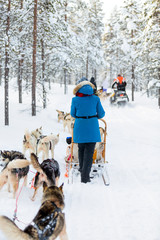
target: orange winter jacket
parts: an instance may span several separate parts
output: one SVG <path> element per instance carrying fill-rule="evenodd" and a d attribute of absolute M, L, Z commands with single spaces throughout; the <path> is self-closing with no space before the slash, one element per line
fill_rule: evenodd
<path fill-rule="evenodd" d="M 114 78 L 114 82 L 116 82 L 118 83 L 118 81 L 121 85 L 123 81 L 126 81 L 124 80 L 126 79 L 121 76 L 118 76 L 115 80 Z"/>

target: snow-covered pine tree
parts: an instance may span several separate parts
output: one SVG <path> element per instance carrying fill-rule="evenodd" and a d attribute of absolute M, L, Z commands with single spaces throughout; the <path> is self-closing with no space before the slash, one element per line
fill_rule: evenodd
<path fill-rule="evenodd" d="M 106 25 L 106 30 L 104 35 L 105 47 L 106 58 L 109 65 L 110 82 L 112 82 L 114 77 L 116 77 L 119 73 L 126 77 L 128 83 L 132 83 L 134 78 L 134 84 L 138 83 L 135 75 L 136 69 L 138 65 L 137 58 L 138 55 L 137 48 L 139 46 L 138 39 L 140 32 L 141 26 L 141 22 L 139 19 L 140 8 L 136 1 L 131 0 L 129 1 L 124 1 L 123 7 L 118 8 L 120 9 L 115 8 L 111 15 L 111 16 Z"/>
<path fill-rule="evenodd" d="M 85 60 L 84 62 L 85 56 L 85 44 L 86 46 L 84 35 L 85 35 L 85 31 L 83 23 L 84 23 L 85 14 L 87 10 L 87 6 L 85 2 L 80 0 L 73 0 L 68 6 L 69 13 L 68 20 L 69 24 L 70 32 L 72 32 L 72 37 L 70 42 L 72 43 L 71 46 L 72 50 L 71 48 L 70 68 L 69 71 L 70 71 L 75 81 L 76 80 L 85 75 Z"/>
<path fill-rule="evenodd" d="M 11 19 L 10 38 L 10 60 L 12 72 L 12 76 L 13 76 L 17 75 L 18 93 L 19 99 L 19 103 L 22 103 L 22 82 L 23 64 L 23 60 L 24 56 L 23 51 L 24 47 L 22 47 L 23 42 L 21 41 L 23 32 L 22 29 L 24 23 L 23 20 L 23 12 L 24 14 L 23 7 L 23 0 L 17 1 L 19 0 L 16 0 L 12 2 L 11 11 Z"/>
<path fill-rule="evenodd" d="M 128 61 L 128 68 L 129 70 L 127 74 L 128 75 L 130 80 L 131 80 L 132 97 L 132 101 L 134 101 L 134 93 L 135 87 L 137 83 L 137 79 L 135 75 L 135 70 L 138 63 L 136 62 L 137 58 L 137 36 L 139 32 L 139 30 L 138 32 L 140 22 L 139 19 L 139 9 L 136 0 L 125 0 L 122 7 L 121 8 L 121 17 L 125 27 L 122 32 L 123 35 L 125 40 L 127 41 L 126 43 L 128 44 L 130 48 L 130 52 L 128 53 L 129 57 L 127 63 Z"/>
<path fill-rule="evenodd" d="M 32 56 L 33 34 L 33 7 L 34 7 L 33 3 L 29 0 L 23 1 L 25 0 L 14 0 L 11 5 L 11 11 L 10 15 L 11 15 L 10 38 L 10 69 L 12 72 L 12 77 L 17 77 L 18 88 L 19 92 L 19 100 L 20 104 L 22 102 L 22 98 L 23 90 L 27 91 L 26 90 L 31 88 L 32 60 Z"/>
<path fill-rule="evenodd" d="M 34 0 L 34 10 L 33 27 L 33 48 L 32 52 L 33 50 L 32 57 L 32 105 L 31 103 L 32 109 L 32 116 L 36 116 L 36 84 L 37 68 L 36 70 L 37 63 L 36 59 L 37 55 L 37 12 L 38 4 L 38 0 Z"/>
<path fill-rule="evenodd" d="M 104 57 L 104 53 L 102 43 L 102 34 L 104 30 L 104 26 L 103 19 L 104 16 L 102 8 L 103 5 L 101 0 L 89 0 L 88 11 L 87 18 L 85 18 L 84 26 L 85 28 L 85 36 L 84 36 L 86 44 L 85 48 L 86 56 L 86 77 L 93 76 L 97 79 L 98 72 L 102 71 L 102 66 L 104 70 L 104 66 L 105 64 Z"/>
<path fill-rule="evenodd" d="M 2 83 L 2 78 L 4 66 L 4 54 L 5 56 L 4 51 L 5 47 L 3 46 L 5 45 L 4 38 L 5 33 L 6 29 L 5 27 L 6 15 L 6 11 L 7 11 L 5 7 L 5 2 L 7 1 L 1 0 L 0 1 L 0 27 L 1 25 L 0 30 L 0 87 Z"/>
<path fill-rule="evenodd" d="M 160 81 L 160 1 L 158 0 L 145 0 L 144 4 L 143 5 L 143 14 L 145 23 L 144 27 L 143 36 L 143 52 L 144 70 L 143 68 L 144 73 L 144 77 L 146 85 L 147 86 L 149 81 Z"/>
<path fill-rule="evenodd" d="M 11 0 L 8 0 L 7 2 L 7 6 L 6 23 L 6 27 L 5 44 L 5 67 L 4 72 L 5 88 L 5 125 L 9 125 L 9 69 L 10 71 L 9 63 L 10 65 L 9 58 L 10 57 L 9 54 L 10 41 L 9 37 L 10 23 L 10 16 L 11 4 Z"/>
<path fill-rule="evenodd" d="M 120 10 L 115 7 L 106 25 L 105 32 L 103 38 L 105 50 L 105 54 L 107 65 L 107 75 L 109 75 L 110 82 L 110 86 L 113 83 L 113 79 L 120 73 L 126 74 L 126 70 L 127 68 L 126 63 L 128 55 L 129 48 L 122 34 L 122 30 L 125 29 L 124 25 L 121 20 Z"/>
<path fill-rule="evenodd" d="M 65 94 L 67 90 L 67 85 L 69 81 L 71 73 L 76 70 L 76 65 L 79 53 L 80 53 L 79 40 L 78 42 L 77 34 L 74 30 L 73 24 L 74 22 L 74 18 L 78 20 L 77 13 L 77 4 L 76 6 L 77 1 L 73 0 L 71 1 L 54 1 L 53 7 L 48 10 L 48 14 L 49 30 L 43 38 L 46 39 L 48 60 L 47 59 L 48 65 L 47 71 L 49 72 L 50 77 L 56 81 L 60 82 L 61 79 L 63 79 L 64 87 Z M 46 19 L 47 14 L 45 13 L 46 16 L 43 17 L 43 26 L 44 24 L 44 19 Z M 49 1 L 50 5 L 52 1 Z M 46 38 L 48 34 L 48 39 Z"/>

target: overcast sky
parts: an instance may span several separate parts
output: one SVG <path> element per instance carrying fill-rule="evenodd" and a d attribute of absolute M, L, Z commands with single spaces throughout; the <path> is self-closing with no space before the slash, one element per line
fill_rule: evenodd
<path fill-rule="evenodd" d="M 124 0 L 102 0 L 104 3 L 104 9 L 103 10 L 105 14 L 105 19 L 109 18 L 111 12 L 117 4 L 117 6 L 118 6 L 122 5 L 123 1 Z"/>

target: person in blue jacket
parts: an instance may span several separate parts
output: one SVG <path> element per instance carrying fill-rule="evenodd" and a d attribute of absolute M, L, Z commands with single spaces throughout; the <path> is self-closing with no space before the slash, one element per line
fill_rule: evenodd
<path fill-rule="evenodd" d="M 78 81 L 76 86 L 73 91 L 74 97 L 72 98 L 71 109 L 71 116 L 75 118 L 73 133 L 73 141 L 78 144 L 79 169 L 81 173 L 81 182 L 85 183 L 90 182 L 90 177 L 89 175 L 91 170 L 94 150 L 96 142 L 101 142 L 101 138 L 99 128 L 99 124 L 98 119 L 105 117 L 105 112 L 100 101 L 100 97 L 93 95 L 95 86 L 90 82 L 89 82 L 87 78 L 83 77 Z"/>

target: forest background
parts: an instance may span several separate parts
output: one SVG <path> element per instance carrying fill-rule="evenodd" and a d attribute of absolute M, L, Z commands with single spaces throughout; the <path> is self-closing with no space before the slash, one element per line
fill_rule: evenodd
<path fill-rule="evenodd" d="M 81 77 L 85 76 L 90 79 L 91 75 L 95 77 L 99 87 L 106 77 L 110 86 L 115 77 L 120 73 L 127 79 L 128 86 L 132 91 L 132 96 L 131 100 L 134 101 L 134 91 L 142 91 L 150 97 L 156 97 L 160 108 L 160 4 L 159 0 L 124 0 L 122 6 L 114 9 L 106 20 L 104 4 L 101 0 L 90 0 L 86 1 L 78 0 L 45 0 L 41 1 L 33 0 L 0 0 L 0 85 L 4 85 L 4 124 L 9 126 L 9 87 L 14 87 L 18 98 L 19 103 L 23 103 L 23 93 L 26 92 L 31 95 L 31 109 L 32 116 L 35 116 L 37 111 L 37 103 L 42 102 L 42 108 L 47 108 L 47 93 L 51 86 L 51 82 L 58 83 L 64 86 L 64 94 L 66 94 L 68 85 L 73 84 Z M 17 79 L 16 84 L 12 79 Z"/>

